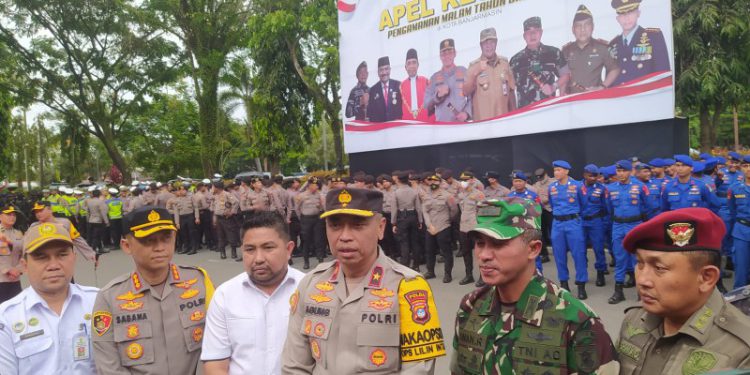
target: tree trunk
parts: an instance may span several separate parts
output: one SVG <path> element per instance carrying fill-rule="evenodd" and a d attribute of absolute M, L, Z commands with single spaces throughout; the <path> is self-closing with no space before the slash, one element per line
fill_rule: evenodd
<path fill-rule="evenodd" d="M 220 154 L 218 147 L 219 138 L 217 130 L 218 90 L 218 70 L 203 68 L 204 74 L 201 75 L 202 90 L 201 94 L 198 98 L 199 110 L 201 145 L 201 159 L 204 175 L 211 175 L 215 173 L 219 164 Z"/>
<path fill-rule="evenodd" d="M 344 173 L 343 156 L 343 144 L 341 132 L 342 132 L 342 122 L 337 115 L 330 118 L 330 123 L 333 136 L 334 140 L 334 148 L 336 156 L 336 169 L 338 173 Z"/>
<path fill-rule="evenodd" d="M 108 155 L 117 168 L 119 169 L 123 176 L 123 184 L 130 184 L 132 178 L 130 169 L 126 162 L 124 158 L 117 147 L 115 146 L 114 137 L 106 135 L 100 138 L 106 150 Z"/>

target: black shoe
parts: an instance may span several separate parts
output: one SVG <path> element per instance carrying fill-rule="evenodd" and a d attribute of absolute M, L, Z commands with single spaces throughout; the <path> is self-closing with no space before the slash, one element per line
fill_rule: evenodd
<path fill-rule="evenodd" d="M 474 276 L 468 275 L 457 283 L 460 285 L 464 285 L 469 284 L 475 282 L 475 281 L 473 277 Z"/>
<path fill-rule="evenodd" d="M 609 269 L 604 269 L 606 270 L 602 271 L 604 275 L 610 275 L 610 273 Z"/>
<path fill-rule="evenodd" d="M 197 254 L 197 250 L 194 249 L 190 251 L 184 254 L 188 255 L 193 255 Z"/>
<path fill-rule="evenodd" d="M 723 284 L 723 281 L 721 280 L 719 280 L 716 286 L 716 287 L 721 294 L 726 294 L 727 292 L 727 290 Z"/>
<path fill-rule="evenodd" d="M 548 255 L 542 255 L 541 257 L 541 261 L 542 263 L 546 263 L 550 262 L 550 259 Z"/>
<path fill-rule="evenodd" d="M 318 263 L 323 263 L 325 259 L 324 257 L 317 257 Z"/>
<path fill-rule="evenodd" d="M 424 279 L 432 279 L 436 277 L 435 273 L 432 271 L 427 271 L 424 275 Z"/>
<path fill-rule="evenodd" d="M 452 276 L 448 274 L 446 275 L 445 275 L 442 281 L 444 283 L 450 283 L 452 280 Z"/>
<path fill-rule="evenodd" d="M 464 255 L 465 254 L 461 251 L 458 251 L 455 256 L 457 258 L 463 257 Z"/>
<path fill-rule="evenodd" d="M 560 287 L 568 291 L 570 291 L 570 287 L 569 286 L 568 281 L 560 281 Z"/>
<path fill-rule="evenodd" d="M 305 259 L 304 262 L 303 269 L 305 269 L 306 270 L 310 268 L 309 259 Z"/>
<path fill-rule="evenodd" d="M 445 261 L 443 256 L 442 255 L 438 255 L 437 258 L 437 263 L 444 263 L 444 261 Z"/>
<path fill-rule="evenodd" d="M 722 274 L 722 279 L 729 279 L 733 277 L 733 271 L 727 270 L 726 271 L 726 268 Z"/>
<path fill-rule="evenodd" d="M 237 259 L 237 253 L 236 248 L 232 247 L 231 250 L 231 255 L 232 259 Z"/>
<path fill-rule="evenodd" d="M 612 257 L 609 263 L 610 268 L 611 267 L 615 267 L 616 263 L 614 257 Z"/>
<path fill-rule="evenodd" d="M 220 256 L 221 259 L 225 259 L 227 258 L 226 253 L 225 251 L 221 251 Z"/>
<path fill-rule="evenodd" d="M 588 298 L 584 283 L 582 283 L 577 285 L 578 292 L 577 297 L 580 300 L 585 300 Z"/>
<path fill-rule="evenodd" d="M 236 262 L 242 262 L 243 260 L 243 258 L 241 256 L 236 258 L 233 260 Z"/>
<path fill-rule="evenodd" d="M 625 280 L 624 287 L 627 288 L 631 288 L 635 286 L 635 281 L 634 272 L 628 272 L 627 275 L 626 282 Z"/>
<path fill-rule="evenodd" d="M 623 284 L 619 283 L 618 282 L 615 286 L 615 290 L 613 295 L 609 298 L 608 303 L 611 304 L 617 304 L 620 302 L 625 301 L 625 297 L 623 291 Z"/>
<path fill-rule="evenodd" d="M 605 281 L 605 272 L 603 271 L 597 271 L 597 276 L 595 284 L 598 287 L 604 286 L 606 284 Z"/>
<path fill-rule="evenodd" d="M 485 286 L 486 284 L 481 277 L 480 277 L 475 284 L 475 287 L 480 288 Z"/>
<path fill-rule="evenodd" d="M 176 251 L 176 254 L 185 254 L 186 251 L 183 249 L 178 249 L 180 250 Z"/>
<path fill-rule="evenodd" d="M 735 266 L 731 257 L 727 257 L 726 260 L 725 266 L 725 270 L 735 271 Z"/>
<path fill-rule="evenodd" d="M 110 252 L 110 251 L 106 249 L 102 249 L 100 252 L 100 254 L 105 254 Z"/>

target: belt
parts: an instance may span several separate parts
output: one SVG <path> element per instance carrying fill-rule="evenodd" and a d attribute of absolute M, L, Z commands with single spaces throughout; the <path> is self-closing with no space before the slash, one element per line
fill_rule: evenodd
<path fill-rule="evenodd" d="M 405 213 L 414 212 L 416 211 L 413 209 L 399 209 L 399 212 Z"/>
<path fill-rule="evenodd" d="M 317 218 L 315 219 L 319 218 L 319 215 L 321 214 L 306 215 L 302 214 L 301 217 L 304 218 Z"/>
<path fill-rule="evenodd" d="M 601 211 L 598 213 L 593 215 L 585 216 L 582 218 L 585 220 L 592 220 L 597 218 L 601 218 L 606 216 L 606 213 L 602 211 Z"/>
<path fill-rule="evenodd" d="M 750 226 L 750 220 L 744 219 L 738 219 L 740 218 L 736 219 L 736 221 L 744 225 L 749 226 Z"/>
<path fill-rule="evenodd" d="M 642 221 L 644 220 L 643 215 L 635 215 L 637 216 L 620 217 L 614 216 L 612 220 L 616 223 L 633 223 L 637 222 Z"/>
<path fill-rule="evenodd" d="M 554 218 L 555 220 L 560 221 L 567 221 L 575 219 L 579 217 L 579 214 L 571 214 L 569 215 L 555 215 Z"/>

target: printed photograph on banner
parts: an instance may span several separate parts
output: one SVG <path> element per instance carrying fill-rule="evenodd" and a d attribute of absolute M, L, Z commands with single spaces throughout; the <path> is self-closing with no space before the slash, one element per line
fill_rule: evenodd
<path fill-rule="evenodd" d="M 370 2 L 339 0 L 340 64 L 346 152 L 350 153 L 458 142 L 591 127 L 660 120 L 674 117 L 673 50 L 670 0 L 393 0 Z"/>

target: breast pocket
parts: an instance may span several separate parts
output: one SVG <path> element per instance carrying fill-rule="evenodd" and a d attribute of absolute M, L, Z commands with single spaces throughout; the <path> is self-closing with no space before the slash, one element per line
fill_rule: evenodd
<path fill-rule="evenodd" d="M 667 200 L 669 201 L 667 202 L 674 203 L 679 202 L 681 198 L 679 195 L 673 195 L 669 194 Z"/>
<path fill-rule="evenodd" d="M 358 357 L 357 373 L 380 374 L 390 374 L 397 370 L 400 362 L 400 337 L 397 325 L 392 327 L 386 327 L 378 325 L 362 325 L 357 328 L 357 338 L 356 338 Z"/>
<path fill-rule="evenodd" d="M 15 344 L 15 353 L 19 360 L 19 367 L 32 370 L 38 366 L 43 366 L 45 360 L 49 354 L 49 350 L 54 342 L 51 336 L 41 336 L 40 337 L 22 340 Z"/>
<path fill-rule="evenodd" d="M 128 367 L 149 364 L 153 363 L 155 359 L 153 337 L 151 322 L 145 321 L 141 321 L 134 323 L 116 325 L 114 331 L 114 338 L 122 365 Z"/>

